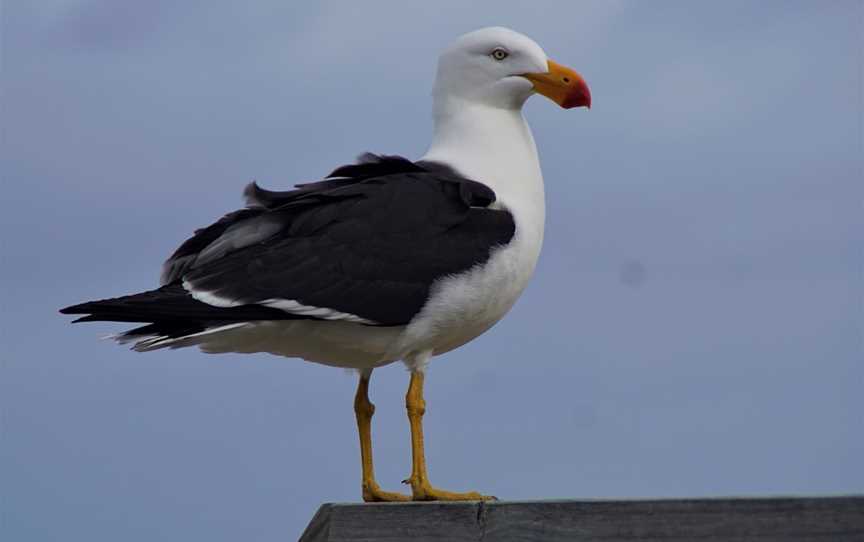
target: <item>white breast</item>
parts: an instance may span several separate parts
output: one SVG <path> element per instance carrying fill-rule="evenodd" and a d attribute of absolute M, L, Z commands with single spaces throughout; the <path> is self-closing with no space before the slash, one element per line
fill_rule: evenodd
<path fill-rule="evenodd" d="M 520 233 L 517 225 L 517 234 L 509 245 L 495 249 L 488 261 L 465 273 L 439 280 L 432 288 L 429 300 L 422 310 L 406 328 L 396 346 L 395 355 L 401 358 L 418 351 L 431 350 L 436 355 L 452 350 L 474 339 L 489 329 L 507 313 L 524 290 L 534 270 L 539 252 L 539 245 Z"/>

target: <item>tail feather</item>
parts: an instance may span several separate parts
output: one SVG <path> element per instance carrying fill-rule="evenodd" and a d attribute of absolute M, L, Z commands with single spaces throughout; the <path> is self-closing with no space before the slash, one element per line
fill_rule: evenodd
<path fill-rule="evenodd" d="M 74 322 L 108 321 L 125 322 L 148 322 L 152 323 L 165 322 L 175 325 L 184 323 L 214 321 L 219 322 L 232 322 L 254 320 L 269 320 L 294 319 L 298 317 L 270 307 L 251 304 L 232 307 L 216 307 L 196 300 L 177 282 L 150 291 L 119 297 L 93 301 L 67 307 L 60 310 L 61 314 L 84 314 Z"/>
<path fill-rule="evenodd" d="M 85 315 L 76 319 L 72 323 L 102 321 L 145 323 L 143 325 L 111 337 L 121 344 L 137 341 L 132 349 L 145 351 L 174 346 L 183 339 L 224 329 L 231 329 L 250 321 L 295 319 L 308 317 L 292 315 L 275 308 L 251 304 L 232 307 L 215 307 L 194 299 L 178 282 L 153 290 L 125 296 L 87 302 L 60 309 L 61 314 Z"/>

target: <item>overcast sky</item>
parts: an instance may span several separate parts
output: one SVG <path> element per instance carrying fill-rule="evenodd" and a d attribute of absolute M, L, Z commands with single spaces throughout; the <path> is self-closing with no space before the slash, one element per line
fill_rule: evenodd
<path fill-rule="evenodd" d="M 161 262 L 192 230 L 239 206 L 242 186 L 251 179 L 276 190 L 319 177 L 365 150 L 421 157 L 431 136 L 430 92 L 437 53 L 454 37 L 481 26 L 504 25 L 530 35 L 555 59 L 580 71 L 592 89 L 594 108 L 565 111 L 538 96 L 525 107 L 540 150 L 548 194 L 547 236 L 536 278 L 509 316 L 481 339 L 432 362 L 427 380 L 427 451 L 433 483 L 453 491 L 474 489 L 509 499 L 861 493 L 864 489 L 864 380 L 862 96 L 864 13 L 861 1 L 801 2 L 515 2 L 251 2 L 92 0 L 5 0 L 2 7 L 2 379 L 2 537 L 6 541 L 288 540 L 297 537 L 322 501 L 359 501 L 359 457 L 352 407 L 355 378 L 345 371 L 268 356 L 210 356 L 191 350 L 137 354 L 98 337 L 124 328 L 113 324 L 69 325 L 56 309 L 73 303 L 153 288 Z M 381 485 L 394 490 L 410 471 L 408 429 L 402 404 L 408 375 L 399 364 L 374 373 L 376 467 Z"/>

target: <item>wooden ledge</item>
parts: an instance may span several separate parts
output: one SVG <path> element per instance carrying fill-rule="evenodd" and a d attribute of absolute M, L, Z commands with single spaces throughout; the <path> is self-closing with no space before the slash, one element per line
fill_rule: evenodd
<path fill-rule="evenodd" d="M 482 541 L 492 542 L 539 541 L 545 542 L 624 541 L 801 542 L 805 541 L 864 542 L 864 496 L 836 496 L 832 497 L 779 497 L 636 500 L 617 500 L 437 503 L 323 504 L 301 537 L 300 542 L 377 542 L 381 541 L 440 542 Z"/>

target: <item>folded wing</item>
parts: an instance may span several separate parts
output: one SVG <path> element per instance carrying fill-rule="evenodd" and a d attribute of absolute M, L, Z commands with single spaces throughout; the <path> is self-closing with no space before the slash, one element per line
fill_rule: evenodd
<path fill-rule="evenodd" d="M 89 315 L 81 319 L 150 322 L 146 333 L 170 326 L 173 335 L 238 321 L 292 319 L 342 320 L 368 325 L 393 326 L 406 324 L 422 309 L 436 280 L 468 270 L 487 261 L 494 247 L 508 243 L 516 230 L 511 213 L 490 207 L 496 196 L 486 185 L 464 178 L 445 166 L 400 158 L 364 155 L 359 163 L 339 168 L 324 180 L 283 192 L 266 191 L 253 184 L 246 188 L 247 208 L 232 212 L 184 242 L 164 265 L 161 289 L 130 296 L 82 304 L 63 310 L 68 313 Z"/>

